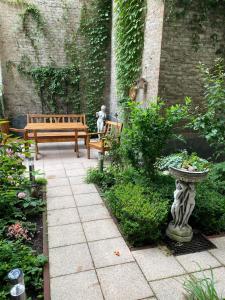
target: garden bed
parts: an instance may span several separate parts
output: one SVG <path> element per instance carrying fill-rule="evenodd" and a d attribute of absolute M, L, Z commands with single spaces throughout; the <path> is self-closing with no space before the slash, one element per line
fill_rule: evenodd
<path fill-rule="evenodd" d="M 46 193 L 45 191 L 46 179 L 35 179 L 35 173 L 32 172 L 32 176 L 27 176 L 27 171 L 23 161 L 31 155 L 24 148 L 24 141 L 4 137 L 4 139 L 0 140 L 0 233 L 0 278 L 1 284 L 0 299 L 4 300 L 9 298 L 9 294 L 11 286 L 7 278 L 8 271 L 19 267 L 23 271 L 27 297 L 33 300 L 44 298 L 44 288 L 49 291 L 48 268 L 47 261 L 48 251 L 46 235 Z M 45 299 L 50 299 L 46 296 Z"/>

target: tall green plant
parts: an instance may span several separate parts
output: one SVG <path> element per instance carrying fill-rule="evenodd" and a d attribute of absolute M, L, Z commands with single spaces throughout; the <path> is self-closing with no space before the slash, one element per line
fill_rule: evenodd
<path fill-rule="evenodd" d="M 132 103 L 129 104 L 130 112 L 129 122 L 127 128 L 124 129 L 122 140 L 123 153 L 125 158 L 136 168 L 142 168 L 151 178 L 154 174 L 154 165 L 157 159 L 162 153 L 167 143 L 174 135 L 174 130 L 176 125 L 187 116 L 189 105 L 189 98 L 186 98 L 186 105 L 175 105 L 165 108 L 163 102 L 155 103 L 150 103 L 147 108 L 143 108 L 140 104 Z"/>
<path fill-rule="evenodd" d="M 83 100 L 87 117 L 87 122 L 91 130 L 95 129 L 96 125 L 95 113 L 104 102 L 104 92 L 106 84 L 106 80 L 108 72 L 107 67 L 107 59 L 109 59 L 109 51 L 111 31 L 111 1 L 105 0 L 91 0 L 88 6 L 84 5 L 82 10 L 81 23 L 77 39 L 80 45 L 77 52 L 78 61 L 81 74 L 81 84 Z"/>
<path fill-rule="evenodd" d="M 116 59 L 117 81 L 117 89 L 120 102 L 124 102 L 126 97 L 128 96 L 128 92 L 134 81 L 138 79 L 141 69 L 141 65 L 142 55 L 144 43 L 144 28 L 145 24 L 146 0 L 135 0 L 131 1 L 121 0 L 115 0 L 115 6 L 116 46 Z"/>
<path fill-rule="evenodd" d="M 190 125 L 193 129 L 199 132 L 201 136 L 205 138 L 213 148 L 215 152 L 215 157 L 225 156 L 225 67 L 223 59 L 217 59 L 213 68 L 210 69 L 203 64 L 200 65 L 200 69 L 203 81 L 204 87 L 204 95 L 203 108 L 196 110 L 192 116 L 192 121 Z"/>

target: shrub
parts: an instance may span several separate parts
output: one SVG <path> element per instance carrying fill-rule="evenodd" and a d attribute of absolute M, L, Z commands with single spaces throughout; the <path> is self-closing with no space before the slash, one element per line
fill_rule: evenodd
<path fill-rule="evenodd" d="M 86 178 L 86 182 L 88 183 L 92 183 L 97 185 L 103 190 L 105 190 L 111 187 L 115 184 L 115 176 L 114 171 L 116 170 L 112 167 L 108 167 L 102 172 L 98 170 L 100 169 L 96 168 L 92 168 L 88 170 Z"/>
<path fill-rule="evenodd" d="M 8 296 L 9 287 L 6 276 L 9 271 L 14 268 L 22 268 L 25 275 L 25 283 L 27 290 L 31 292 L 37 296 L 42 293 L 43 278 L 42 280 L 43 265 L 47 262 L 47 258 L 43 255 L 38 255 L 29 247 L 23 244 L 19 241 L 14 241 L 0 240 L 0 269 L 1 295 L 1 299 L 4 300 L 8 299 L 9 295 Z"/>
<path fill-rule="evenodd" d="M 189 103 L 189 99 L 186 99 L 186 105 L 176 105 L 165 108 L 163 102 L 156 103 L 152 103 L 146 108 L 141 107 L 140 104 L 134 103 L 130 103 L 130 115 L 128 125 L 123 131 L 122 140 L 123 154 L 125 159 L 134 167 L 138 169 L 142 168 L 148 176 L 153 177 L 155 170 L 154 165 L 158 157 L 160 157 L 168 142 L 174 136 L 174 130 L 176 125 L 187 116 L 187 114 Z"/>
<path fill-rule="evenodd" d="M 203 64 L 200 65 L 200 69 L 204 85 L 204 98 L 203 107 L 200 112 L 197 108 L 193 115 L 190 125 L 193 129 L 198 131 L 209 143 L 213 148 L 215 152 L 216 157 L 222 156 L 223 158 L 225 154 L 225 120 L 224 116 L 225 106 L 225 66 L 223 60 L 217 59 L 213 68 L 211 69 L 208 68 Z"/>
<path fill-rule="evenodd" d="M 197 186 L 196 201 L 196 206 L 194 210 L 191 218 L 191 222 L 194 226 L 202 231 L 206 234 L 215 234 L 225 232 L 225 196 L 213 189 L 211 181 L 206 181 L 201 183 Z"/>
<path fill-rule="evenodd" d="M 130 243 L 135 246 L 139 246 L 147 243 L 151 243 L 161 238 L 165 228 L 169 209 L 167 200 L 162 199 L 158 193 L 150 191 L 146 195 L 144 187 L 129 183 L 125 184 L 117 185 L 105 194 L 107 202 L 109 206 L 118 220 L 122 230 Z"/>

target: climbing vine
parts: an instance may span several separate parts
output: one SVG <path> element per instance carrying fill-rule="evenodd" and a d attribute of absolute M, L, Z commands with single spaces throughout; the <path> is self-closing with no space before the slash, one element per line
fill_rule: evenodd
<path fill-rule="evenodd" d="M 142 56 L 144 44 L 144 29 L 145 25 L 146 5 L 146 0 L 135 0 L 131 1 L 121 0 L 115 0 L 116 28 L 116 58 L 117 80 L 117 89 L 119 101 L 123 103 L 128 95 L 128 91 L 133 84 L 135 80 L 137 80 L 140 74 L 141 70 L 141 66 Z"/>
<path fill-rule="evenodd" d="M 82 98 L 84 105 L 84 110 L 87 116 L 87 121 L 91 130 L 95 129 L 96 120 L 95 115 L 96 112 L 104 102 L 104 94 L 108 72 L 107 65 L 107 58 L 108 60 L 111 32 L 111 1 L 107 0 L 92 0 L 86 7 L 85 3 L 82 10 L 80 27 L 78 33 L 75 37 L 79 44 L 77 52 L 76 47 L 72 46 L 71 49 L 70 54 L 73 58 L 76 57 L 79 65 L 81 80 Z"/>
<path fill-rule="evenodd" d="M 36 89 L 41 100 L 42 106 L 42 112 L 47 113 L 73 113 L 71 112 L 80 113 L 80 76 L 79 71 L 77 67 L 73 65 L 62 67 L 58 67 L 53 65 L 45 66 L 34 67 L 26 57 L 23 58 L 17 68 L 20 73 L 26 76 L 34 82 Z"/>
<path fill-rule="evenodd" d="M 225 18 L 225 0 L 167 0 L 167 7 L 168 9 L 167 18 L 175 21 L 180 18 L 184 19 L 190 12 L 187 25 L 187 28 L 192 31 L 192 41 L 193 47 L 196 51 L 199 49 L 200 39 L 201 34 L 204 33 L 207 27 L 206 24 L 210 23 L 215 32 L 210 37 L 212 45 L 216 46 L 217 42 L 217 37 L 216 28 L 221 29 L 221 22 L 224 30 L 224 24 L 217 19 L 214 14 L 216 12 Z M 219 49 L 216 49 L 216 54 L 224 53 L 224 45 L 219 45 Z M 224 38 L 225 36 L 225 30 L 224 32 Z"/>
<path fill-rule="evenodd" d="M 37 53 L 37 47 L 36 38 L 39 33 L 45 34 L 45 23 L 42 15 L 40 11 L 36 5 L 32 4 L 30 4 L 24 0 L 0 0 L 1 2 L 14 6 L 16 6 L 22 9 L 22 11 L 20 15 L 22 22 L 22 29 L 25 35 L 30 41 L 32 46 Z M 29 21 L 32 19 L 36 24 L 36 30 L 34 30 L 33 26 L 29 26 Z"/>

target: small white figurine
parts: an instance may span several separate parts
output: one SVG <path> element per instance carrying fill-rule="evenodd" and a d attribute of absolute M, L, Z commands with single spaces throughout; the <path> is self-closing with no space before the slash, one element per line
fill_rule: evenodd
<path fill-rule="evenodd" d="M 96 112 L 96 117 L 98 118 L 97 123 L 97 131 L 99 132 L 103 132 L 104 128 L 104 122 L 106 119 L 106 107 L 107 106 L 103 105 L 102 104 L 101 109 L 99 112 Z"/>

